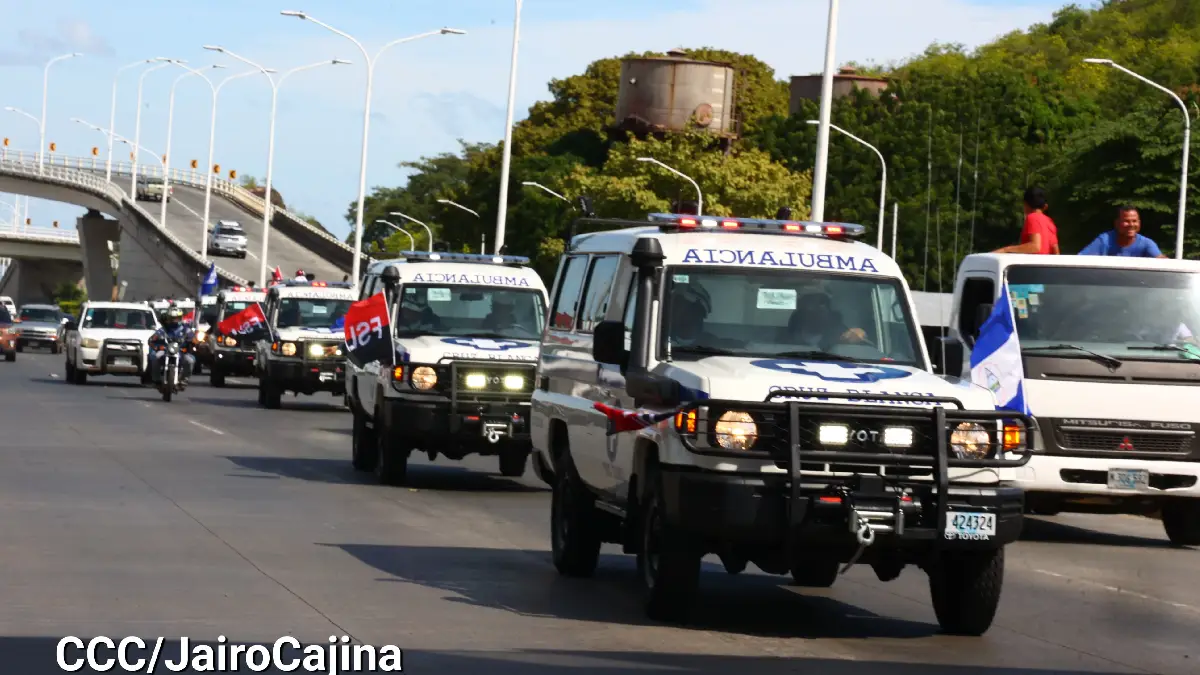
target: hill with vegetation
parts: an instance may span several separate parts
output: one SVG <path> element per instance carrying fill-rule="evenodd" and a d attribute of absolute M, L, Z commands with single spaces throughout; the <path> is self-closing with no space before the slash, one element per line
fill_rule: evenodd
<path fill-rule="evenodd" d="M 1132 203 L 1143 211 L 1143 232 L 1172 254 L 1184 115 L 1172 97 L 1112 68 L 1084 63 L 1084 57 L 1108 58 L 1172 89 L 1199 115 L 1200 3 L 1193 0 L 1108 0 L 1088 9 L 1069 4 L 1044 22 L 972 50 L 953 44 L 936 44 L 904 63 L 865 66 L 889 79 L 888 86 L 878 98 L 863 92 L 835 101 L 832 122 L 876 145 L 888 160 L 888 201 L 900 203 L 898 258 L 914 288 L 948 288 L 958 259 L 970 251 L 990 250 L 1016 241 L 1021 221 L 1021 194 L 1029 184 L 1046 187 L 1064 252 L 1074 252 L 1111 225 L 1115 206 Z M 771 217 L 780 206 L 792 205 L 798 218 L 808 212 L 816 130 L 805 121 L 817 117 L 815 101 L 789 117 L 787 85 L 765 64 L 749 55 L 704 48 L 684 51 L 692 58 L 733 63 L 737 71 L 736 106 L 744 134 L 726 155 L 716 148 L 710 136 L 699 132 L 642 140 L 612 133 L 621 59 L 597 60 L 581 74 L 550 82 L 551 99 L 535 104 L 514 131 L 507 237 L 508 252 L 536 257 L 543 272 L 553 268 L 566 225 L 575 214 L 571 205 L 520 183 L 534 180 L 573 199 L 588 194 L 601 215 L 642 218 L 646 212 L 666 210 L 674 199 L 693 199 L 689 185 L 635 157 L 651 155 L 694 177 L 704 190 L 707 214 Z M 373 223 L 390 211 L 401 211 L 438 226 L 438 235 L 458 250 L 477 250 L 482 235 L 492 236 L 501 155 L 498 144 L 462 144 L 460 151 L 400 164 L 413 172 L 404 187 L 377 188 L 368 196 L 365 239 L 397 251 L 408 239 Z M 831 143 L 825 219 L 866 224 L 871 242 L 878 216 L 879 168 L 875 154 L 835 133 Z M 437 202 L 449 198 L 480 213 L 480 218 Z M 1184 250 L 1193 257 L 1200 234 L 1191 229 Z M 1200 204 L 1190 203 L 1189 218 L 1200 212 Z"/>

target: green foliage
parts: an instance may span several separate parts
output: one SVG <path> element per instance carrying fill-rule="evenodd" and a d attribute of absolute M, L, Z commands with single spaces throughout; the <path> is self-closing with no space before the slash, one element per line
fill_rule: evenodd
<path fill-rule="evenodd" d="M 65 282 L 56 286 L 53 292 L 51 299 L 53 303 L 58 305 L 61 310 L 72 315 L 77 315 L 83 303 L 87 301 L 87 295 L 84 290 L 74 283 Z"/>

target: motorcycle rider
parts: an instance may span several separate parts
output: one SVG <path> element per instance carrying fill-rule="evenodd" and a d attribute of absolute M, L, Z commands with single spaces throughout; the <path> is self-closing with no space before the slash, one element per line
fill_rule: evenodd
<path fill-rule="evenodd" d="M 169 341 L 177 342 L 181 348 L 190 345 L 194 336 L 194 332 L 191 326 L 182 321 L 183 311 L 172 303 L 164 313 L 162 320 L 162 326 L 149 338 L 149 344 L 152 350 L 159 344 L 165 345 Z M 181 352 L 181 384 L 186 385 L 194 368 L 195 358 L 193 354 Z M 154 350 L 151 354 L 150 367 L 157 383 L 159 376 L 158 364 L 160 360 L 166 356 L 166 352 Z"/>

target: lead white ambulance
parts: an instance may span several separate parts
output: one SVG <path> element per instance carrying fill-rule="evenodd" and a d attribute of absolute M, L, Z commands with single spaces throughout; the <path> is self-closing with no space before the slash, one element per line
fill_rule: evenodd
<path fill-rule="evenodd" d="M 868 563 L 883 582 L 897 578 L 907 564 L 927 571 L 937 618 L 949 633 L 980 635 L 989 628 L 999 601 L 1005 548 L 1022 529 L 1023 493 L 1000 482 L 1022 459 L 1005 459 L 1005 449 L 1020 456 L 1023 418 L 996 411 L 992 392 L 967 382 L 932 374 L 906 282 L 893 259 L 856 239 L 864 230 L 858 225 L 655 214 L 647 222 L 586 219 L 579 228 L 606 230 L 574 236 L 560 264 L 532 402 L 534 469 L 554 490 L 551 514 L 553 560 L 562 575 L 591 576 L 603 542 L 617 543 L 636 555 L 651 618 L 683 620 L 697 593 L 702 556 L 717 553 L 731 574 L 752 563 L 769 574 L 790 574 L 798 585 L 829 586 L 850 563 Z M 609 434 L 613 418 L 598 406 L 642 412 L 642 429 Z"/>
<path fill-rule="evenodd" d="M 529 456 L 529 404 L 547 307 L 545 286 L 525 257 L 471 254 L 403 252 L 403 258 L 377 262 L 367 268 L 360 293 L 362 300 L 383 291 L 387 296 L 395 351 L 394 363 L 371 363 L 360 369 L 351 363 L 348 390 L 353 416 L 352 463 L 357 470 L 374 471 L 382 484 L 401 484 L 406 478 L 408 456 L 415 450 L 425 451 L 431 460 L 440 455 L 457 461 L 471 454 L 497 456 L 503 476 L 522 476 Z"/>

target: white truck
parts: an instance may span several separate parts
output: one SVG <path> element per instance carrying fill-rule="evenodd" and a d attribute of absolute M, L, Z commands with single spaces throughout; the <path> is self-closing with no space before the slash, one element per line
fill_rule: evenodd
<path fill-rule="evenodd" d="M 1016 471 L 1014 484 L 1025 489 L 1028 512 L 1049 515 L 1065 512 L 1122 513 L 1161 517 L 1168 538 L 1177 545 L 1200 546 L 1200 346 L 1200 262 L 1122 257 L 977 254 L 964 259 L 956 281 L 950 331 L 945 351 L 947 371 L 969 377 L 971 352 L 980 329 L 1007 283 L 1022 357 L 1024 398 L 1039 425 L 1030 462 Z M 930 356 L 940 360 L 940 348 L 934 347 Z"/>
<path fill-rule="evenodd" d="M 344 335 L 338 325 L 355 297 L 350 283 L 313 281 L 285 281 L 272 286 L 267 290 L 265 310 L 270 337 L 256 342 L 254 368 L 258 381 L 258 404 L 269 409 L 279 409 L 285 392 L 309 395 L 319 392 L 327 392 L 337 397 L 345 396 L 345 372 Z"/>
<path fill-rule="evenodd" d="M 89 375 L 128 375 L 139 376 L 145 384 L 149 382 L 150 372 L 148 368 L 149 339 L 161 326 L 150 305 L 144 303 L 102 302 L 84 302 L 79 317 L 68 322 L 65 327 L 65 375 L 67 383 L 85 385 Z"/>
<path fill-rule="evenodd" d="M 523 476 L 530 452 L 529 409 L 541 336 L 546 322 L 547 293 L 544 285 L 525 257 L 474 254 L 404 252 L 404 258 L 373 263 L 365 273 L 360 296 L 365 299 L 384 290 L 388 299 L 396 354 L 395 367 L 374 362 L 360 369 L 350 362 L 349 401 L 353 415 L 352 462 L 356 470 L 374 471 L 382 484 L 404 483 L 410 452 L 421 449 L 433 460 L 439 455 L 458 461 L 471 454 L 496 456 L 503 476 Z"/>
<path fill-rule="evenodd" d="M 798 585 L 828 587 L 852 563 L 868 563 L 881 581 L 894 580 L 908 564 L 926 571 L 938 620 L 949 633 L 979 635 L 989 629 L 1000 598 L 1005 546 L 1018 538 L 1023 523 L 1023 492 L 1001 481 L 1024 461 L 1021 428 L 1033 420 L 996 410 L 992 392 L 968 382 L 944 379 L 931 372 L 906 283 L 897 265 L 882 252 L 855 240 L 864 230 L 858 225 L 656 214 L 648 222 L 586 219 L 579 226 L 602 231 L 572 237 L 557 274 L 532 403 L 533 469 L 554 489 L 551 509 L 553 562 L 562 575 L 586 577 L 594 572 L 602 542 L 617 543 L 636 556 L 651 618 L 685 619 L 698 589 L 701 556 L 716 553 L 731 574 L 752 563 L 768 574 L 790 574 Z M 616 432 L 614 413 L 641 411 L 632 431 Z"/>

